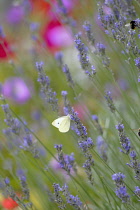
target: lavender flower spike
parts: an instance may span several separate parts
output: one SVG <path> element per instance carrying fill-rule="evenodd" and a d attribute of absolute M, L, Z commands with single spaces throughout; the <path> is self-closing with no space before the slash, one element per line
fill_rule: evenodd
<path fill-rule="evenodd" d="M 68 175 L 69 173 L 70 175 L 71 169 L 75 169 L 73 170 L 76 171 L 75 164 L 75 162 L 74 153 L 71 153 L 71 155 L 64 155 L 62 149 L 62 145 L 57 145 L 53 146 L 57 149 L 58 155 L 58 161 L 60 165 L 61 169 L 62 167 L 66 172 L 67 170 Z"/>
<path fill-rule="evenodd" d="M 112 175 L 112 181 L 113 179 L 116 185 L 116 189 L 115 192 L 118 197 L 120 198 L 123 203 L 130 203 L 130 196 L 128 195 L 126 187 L 124 181 L 125 175 L 119 172 L 120 173 L 117 173 Z"/>
<path fill-rule="evenodd" d="M 6 118 L 5 120 L 4 120 L 8 127 L 8 131 L 11 133 L 13 133 L 17 135 L 19 135 L 21 129 L 21 125 L 20 121 L 16 118 L 12 118 L 14 117 L 12 115 L 8 104 L 5 104 L 1 105 L 1 106 L 5 114 Z"/>
<path fill-rule="evenodd" d="M 131 158 L 130 163 L 127 163 L 127 165 L 133 169 L 135 174 L 135 179 L 140 180 L 140 163 L 137 158 L 136 152 L 134 150 L 130 152 L 130 156 L 132 159 Z"/>
<path fill-rule="evenodd" d="M 92 25 L 87 21 L 85 21 L 83 27 L 85 29 L 88 40 L 91 44 L 92 45 L 94 46 L 95 40 L 94 36 L 91 30 Z"/>
<path fill-rule="evenodd" d="M 131 148 L 131 144 L 129 139 L 126 135 L 124 131 L 124 125 L 119 123 L 120 124 L 116 125 L 116 129 L 118 130 L 119 134 L 120 141 L 122 148 L 120 151 L 126 154 L 129 154 Z"/>
<path fill-rule="evenodd" d="M 135 189 L 134 193 L 140 198 L 140 187 L 138 186 L 136 186 Z"/>
<path fill-rule="evenodd" d="M 88 73 L 88 75 L 91 79 L 96 73 L 94 66 L 90 64 L 88 53 L 87 47 L 84 44 L 81 39 L 81 34 L 79 33 L 80 34 L 76 34 L 75 37 L 75 46 L 76 48 L 79 52 L 79 60 L 82 68 L 87 75 Z"/>
<path fill-rule="evenodd" d="M 105 94 L 104 98 L 106 99 L 108 106 L 109 107 L 111 112 L 114 113 L 116 109 L 114 105 L 113 100 L 111 94 L 111 92 L 110 91 L 106 91 Z"/>
<path fill-rule="evenodd" d="M 60 194 L 60 190 L 61 191 L 63 190 L 61 189 L 59 184 L 54 183 L 53 185 L 54 189 L 54 196 L 55 202 L 60 206 L 57 206 L 61 209 L 65 209 L 66 207 L 66 205 L 64 203 L 62 198 Z"/>
<path fill-rule="evenodd" d="M 43 68 L 44 63 L 42 62 L 36 62 L 36 66 L 38 73 L 38 82 L 40 83 L 41 87 L 41 93 L 42 97 L 48 105 L 49 104 L 52 108 L 52 110 L 57 112 L 58 110 L 58 99 L 56 97 L 56 92 L 53 92 L 51 87 L 50 86 L 50 81 L 48 76 L 46 76 L 44 71 Z"/>

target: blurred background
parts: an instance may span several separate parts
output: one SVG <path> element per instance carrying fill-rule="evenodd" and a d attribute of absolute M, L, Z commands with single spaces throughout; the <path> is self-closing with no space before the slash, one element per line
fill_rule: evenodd
<path fill-rule="evenodd" d="M 62 0 L 67 12 L 61 10 L 59 0 L 0 0 L 0 91 L 5 99 L 3 103 L 9 104 L 11 115 L 25 123 L 30 132 L 31 138 L 37 150 L 39 158 L 35 158 L 30 150 L 25 148 L 24 135 L 9 136 L 6 132 L 5 115 L 2 109 L 0 109 L 0 121 L 1 133 L 0 150 L 1 183 L 7 176 L 15 193 L 20 197 L 23 190 L 18 179 L 20 173 L 25 175 L 30 193 L 30 199 L 23 199 L 26 204 L 33 203 L 32 208 L 27 205 L 27 209 L 49 210 L 58 208 L 52 199 L 54 191 L 52 184 L 57 182 L 61 184 L 68 183 L 71 193 L 75 195 L 80 191 L 79 196 L 83 203 L 87 203 L 88 209 L 110 209 L 109 204 L 102 199 L 105 195 L 100 178 L 106 176 L 106 185 L 110 185 L 110 193 L 114 186 L 111 177 L 112 172 L 108 170 L 99 157 L 107 161 L 107 165 L 115 171 L 124 171 L 128 174 L 127 181 L 136 185 L 136 180 L 130 180 L 133 176 L 125 162 L 129 161 L 127 156 L 123 157 L 124 164 L 118 158 L 118 147 L 120 147 L 118 133 L 114 126 L 119 122 L 124 123 L 127 132 L 134 141 L 134 145 L 137 149 L 138 145 L 137 133 L 131 129 L 138 129 L 140 112 L 139 105 L 139 87 L 137 81 L 137 71 L 134 62 L 135 56 L 131 54 L 126 54 L 124 45 L 106 34 L 101 22 L 98 17 L 98 12 L 97 1 L 89 0 Z M 76 134 L 71 130 L 65 134 L 60 133 L 56 128 L 51 125 L 53 120 L 66 114 L 63 112 L 64 101 L 60 91 L 68 91 L 68 101 L 77 113 L 80 119 L 86 128 L 95 145 L 99 145 L 95 142 L 101 141 L 102 148 L 95 147 L 95 154 L 93 150 L 96 172 L 94 173 L 95 185 L 91 186 L 87 179 L 86 175 L 82 166 L 84 162 L 84 157 L 78 147 Z M 44 62 L 43 70 L 50 80 L 50 87 L 56 92 L 58 101 L 58 112 L 53 112 L 50 106 L 45 103 L 40 92 L 40 85 L 38 81 L 38 72 L 36 66 L 36 62 Z M 83 41 L 87 47 L 91 64 L 95 66 L 98 75 L 91 81 L 81 68 L 74 40 L 77 33 L 81 33 Z M 72 171 L 73 176 L 79 179 L 87 194 L 80 188 L 60 166 L 56 159 L 58 154 L 54 147 L 55 144 L 63 144 L 64 155 L 74 153 L 75 160 L 77 168 L 77 173 Z M 90 21 L 95 43 L 102 43 L 106 48 L 106 55 L 110 64 L 108 68 L 104 66 L 102 62 L 103 58 L 96 50 L 94 46 L 89 45 L 83 25 L 85 21 Z M 3 187 L 0 187 L 1 191 L 1 197 L 0 201 L 1 209 L 25 209 L 8 197 L 3 191 Z M 118 112 L 115 114 L 111 113 L 105 101 L 104 97 L 105 91 L 111 91 Z M 62 54 L 63 63 L 68 65 L 74 83 L 74 87 L 68 84 L 66 76 L 62 70 L 60 61 L 57 57 Z M 111 14 L 112 8 L 105 5 L 103 0 L 99 2 L 103 5 L 103 10 L 106 15 Z M 97 125 L 95 116 L 99 118 L 99 123 L 103 130 L 103 134 L 99 130 Z M 136 1 L 133 3 L 136 13 L 139 13 L 139 8 Z M 136 30 L 135 39 L 139 47 L 138 29 Z M 127 17 L 126 22 L 130 22 L 133 19 Z M 91 194 L 95 203 L 87 195 Z M 134 198 L 135 205 L 138 210 L 138 205 Z M 69 206 L 65 209 L 75 209 Z"/>

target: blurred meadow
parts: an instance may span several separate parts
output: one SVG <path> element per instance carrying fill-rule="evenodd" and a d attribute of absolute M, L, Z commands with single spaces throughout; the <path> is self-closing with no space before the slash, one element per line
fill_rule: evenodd
<path fill-rule="evenodd" d="M 140 123 L 140 7 L 140 0 L 40 0 L 0 0 L 0 101 L 1 105 L 0 112 L 0 166 L 1 170 L 0 177 L 0 209 L 47 210 L 65 209 L 70 210 L 76 209 L 81 210 L 126 210 L 140 210 L 140 135 L 139 131 Z M 56 127 L 51 124 L 55 119 Z M 65 132 L 68 127 L 69 131 Z"/>

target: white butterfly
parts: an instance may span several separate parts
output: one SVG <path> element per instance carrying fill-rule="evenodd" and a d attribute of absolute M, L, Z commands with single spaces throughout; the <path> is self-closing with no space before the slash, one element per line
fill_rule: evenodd
<path fill-rule="evenodd" d="M 71 118 L 70 120 L 70 115 L 66 115 L 68 116 L 63 116 L 58 118 L 52 122 L 52 125 L 57 128 L 58 128 L 59 131 L 63 133 L 68 132 L 70 128 L 70 122 Z"/>

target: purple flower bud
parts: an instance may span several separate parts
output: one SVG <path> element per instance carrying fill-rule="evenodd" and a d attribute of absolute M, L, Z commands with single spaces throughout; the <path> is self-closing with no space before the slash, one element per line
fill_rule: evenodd
<path fill-rule="evenodd" d="M 5 184 L 8 185 L 9 185 L 10 181 L 8 177 L 7 176 L 4 180 Z"/>
<path fill-rule="evenodd" d="M 130 158 L 131 156 L 134 160 L 136 157 L 136 152 L 135 151 L 131 151 L 130 154 Z"/>
<path fill-rule="evenodd" d="M 92 115 L 92 120 L 96 121 L 97 123 L 98 121 L 98 116 L 96 115 Z"/>
<path fill-rule="evenodd" d="M 120 124 L 116 125 L 116 129 L 120 132 L 123 132 L 124 128 L 124 125 L 119 123 Z"/>
<path fill-rule="evenodd" d="M 117 183 L 118 182 L 122 182 L 124 180 L 125 176 L 125 175 L 120 172 L 112 175 L 112 180 L 113 180 Z"/>
<path fill-rule="evenodd" d="M 40 61 L 41 62 L 36 62 L 36 67 L 39 71 L 39 68 L 41 68 L 44 66 L 44 62 Z"/>
<path fill-rule="evenodd" d="M 135 64 L 139 70 L 140 68 L 140 57 L 139 57 L 134 60 L 135 62 Z"/>
<path fill-rule="evenodd" d="M 61 91 L 61 95 L 64 96 L 66 96 L 68 94 L 67 91 Z"/>
<path fill-rule="evenodd" d="M 115 192 L 117 196 L 121 199 L 123 203 L 129 203 L 130 199 L 130 197 L 127 192 L 126 186 L 119 186 L 121 187 L 117 188 Z"/>
<path fill-rule="evenodd" d="M 140 197 L 140 187 L 138 186 L 136 186 L 135 189 L 134 193 L 138 196 Z"/>

